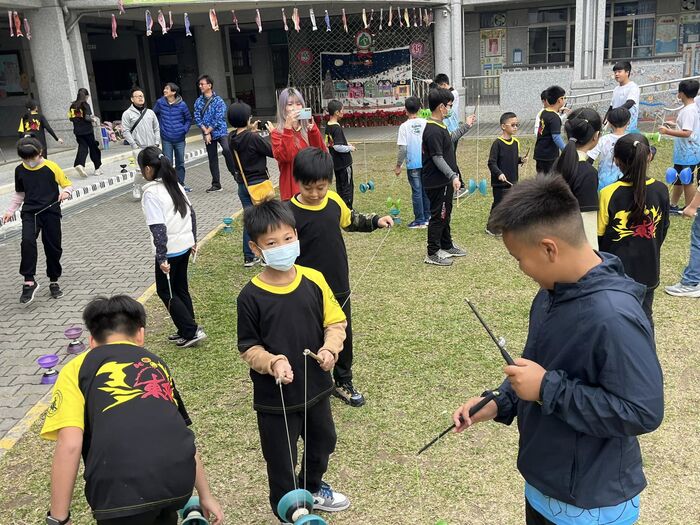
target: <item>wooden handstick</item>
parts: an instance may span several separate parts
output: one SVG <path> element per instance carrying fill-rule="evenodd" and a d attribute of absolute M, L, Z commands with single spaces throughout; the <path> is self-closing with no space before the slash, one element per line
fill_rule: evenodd
<path fill-rule="evenodd" d="M 324 362 L 323 358 L 319 357 L 316 353 L 312 352 L 308 349 L 303 350 L 303 355 L 312 357 L 314 360 L 321 364 Z"/>

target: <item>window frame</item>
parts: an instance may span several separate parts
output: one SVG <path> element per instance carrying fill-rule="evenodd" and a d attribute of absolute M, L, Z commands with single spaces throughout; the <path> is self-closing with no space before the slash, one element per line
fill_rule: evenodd
<path fill-rule="evenodd" d="M 574 57 L 573 40 L 572 36 L 575 25 L 575 5 L 569 5 L 557 7 L 553 6 L 531 9 L 528 12 L 528 45 L 527 66 L 572 65 L 574 61 Z M 542 53 L 532 53 L 530 46 L 530 31 L 534 29 L 543 29 L 547 29 L 547 34 L 546 38 L 547 42 L 546 60 L 543 62 L 531 62 L 531 55 L 542 55 Z M 529 17 L 532 12 L 557 11 L 567 9 L 567 21 L 529 23 Z M 550 51 L 549 47 L 550 29 L 565 27 L 565 49 L 562 51 Z M 564 54 L 565 61 L 549 61 L 550 55 L 559 55 Z"/>
<path fill-rule="evenodd" d="M 657 0 L 652 13 L 642 14 L 621 15 L 615 16 L 615 4 L 622 4 L 631 3 L 631 0 L 609 0 L 605 7 L 610 9 L 609 16 L 606 12 L 605 23 L 609 28 L 606 42 L 604 44 L 604 54 L 605 60 L 635 60 L 653 58 L 657 55 L 655 47 L 657 26 L 656 22 L 658 5 L 658 0 Z M 613 47 L 614 33 L 615 22 L 631 22 L 632 30 L 629 56 L 612 57 L 614 49 L 622 49 Z M 637 22 L 641 20 L 652 20 L 654 24 L 651 43 L 646 45 L 634 45 Z M 648 56 L 635 56 L 635 49 L 643 49 L 648 47 L 651 51 Z M 638 2 L 642 0 L 635 0 Z"/>

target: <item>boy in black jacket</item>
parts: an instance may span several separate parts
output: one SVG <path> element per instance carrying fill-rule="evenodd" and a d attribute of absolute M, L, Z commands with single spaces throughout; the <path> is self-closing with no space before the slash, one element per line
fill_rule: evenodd
<path fill-rule="evenodd" d="M 328 104 L 329 121 L 326 126 L 325 133 L 325 141 L 329 151 L 333 159 L 337 193 L 343 200 L 348 208 L 352 208 L 354 189 L 352 161 L 353 163 L 351 152 L 355 151 L 355 146 L 348 144 L 339 121 L 343 118 L 343 107 L 341 102 L 337 100 L 331 100 Z"/>
<path fill-rule="evenodd" d="M 300 264 L 316 269 L 323 274 L 347 318 L 346 341 L 333 372 L 335 383 L 334 395 L 351 406 L 358 407 L 366 403 L 363 395 L 354 388 L 352 380 L 353 343 L 352 334 L 349 271 L 347 253 L 340 228 L 346 231 L 370 232 L 376 229 L 394 226 L 390 216 L 380 217 L 374 214 L 363 215 L 348 208 L 338 194 L 328 189 L 333 173 L 333 162 L 329 154 L 317 148 L 306 148 L 297 154 L 293 167 L 293 175 L 301 191 L 288 202 L 294 215 L 302 253 L 296 261 Z"/>
<path fill-rule="evenodd" d="M 509 425 L 517 415 L 520 434 L 518 468 L 525 479 L 527 525 L 560 523 L 554 513 L 566 515 L 571 523 L 587 523 L 570 517 L 597 516 L 596 523 L 627 524 L 636 522 L 639 511 L 639 495 L 646 485 L 637 436 L 655 430 L 661 423 L 664 409 L 662 372 L 656 354 L 652 329 L 641 307 L 646 288 L 625 275 L 620 259 L 609 254 L 595 252 L 588 244 L 575 197 L 561 178 L 540 177 L 517 184 L 492 213 L 488 229 L 502 233 L 504 244 L 526 274 L 542 286 L 530 309 L 529 333 L 522 358 L 503 369 L 508 377 L 499 388 L 501 395 L 470 418 L 468 412 L 481 398 L 472 398 L 452 415 L 459 433 L 474 423 L 492 419 Z"/>
<path fill-rule="evenodd" d="M 296 234 L 294 217 L 286 205 L 275 199 L 245 209 L 244 225 L 251 239 L 251 249 L 266 262 L 265 269 L 242 289 L 237 300 L 237 324 L 238 346 L 242 359 L 251 367 L 250 376 L 253 383 L 253 407 L 256 411 L 262 452 L 267 465 L 270 505 L 276 514 L 279 500 L 295 487 L 296 473 L 290 467 L 290 452 L 296 470 L 297 440 L 302 436 L 305 443 L 304 468 L 300 471 L 298 486 L 307 488 L 314 496 L 314 508 L 331 512 L 344 510 L 351 505 L 347 497 L 331 489 L 322 479 L 336 444 L 336 435 L 329 399 L 333 384 L 329 372 L 343 349 L 346 324 L 345 317 L 322 274 L 315 270 L 294 264 L 299 254 L 299 241 Z M 318 362 L 303 354 L 305 348 L 315 352 L 322 362 Z"/>

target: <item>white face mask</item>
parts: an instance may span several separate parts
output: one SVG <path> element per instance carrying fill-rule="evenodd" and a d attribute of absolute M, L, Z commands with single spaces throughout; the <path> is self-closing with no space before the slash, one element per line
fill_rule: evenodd
<path fill-rule="evenodd" d="M 292 268 L 296 260 L 300 254 L 300 245 L 298 239 L 293 242 L 280 246 L 268 249 L 261 249 L 263 259 L 268 266 L 279 271 L 286 271 Z"/>

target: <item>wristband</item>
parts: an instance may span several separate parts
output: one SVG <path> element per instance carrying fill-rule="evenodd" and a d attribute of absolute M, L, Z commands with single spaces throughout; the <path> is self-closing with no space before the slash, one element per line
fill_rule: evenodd
<path fill-rule="evenodd" d="M 47 510 L 46 524 L 49 525 L 65 525 L 70 521 L 71 517 L 70 511 L 68 512 L 68 516 L 63 520 L 58 520 L 58 519 L 51 516 L 50 509 L 48 512 Z"/>

